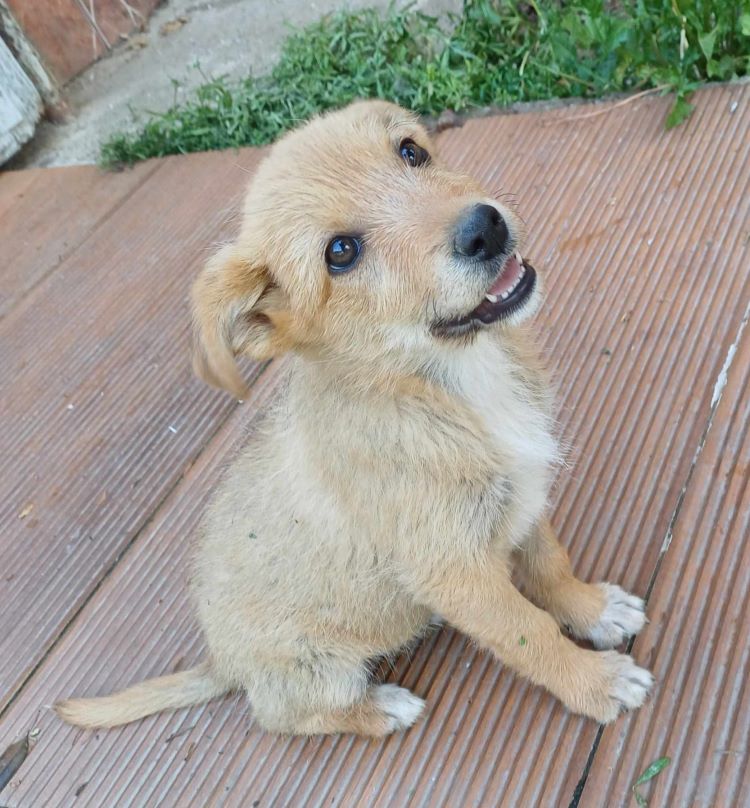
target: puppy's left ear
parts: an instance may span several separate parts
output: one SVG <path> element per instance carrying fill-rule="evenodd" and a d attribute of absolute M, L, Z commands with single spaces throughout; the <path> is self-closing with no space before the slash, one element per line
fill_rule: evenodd
<path fill-rule="evenodd" d="M 247 387 L 239 371 L 235 358 L 242 353 L 262 361 L 284 353 L 290 347 L 284 326 L 289 318 L 286 296 L 273 282 L 265 268 L 254 263 L 236 245 L 228 245 L 221 249 L 207 264 L 192 287 L 192 308 L 195 332 L 193 366 L 197 375 L 208 383 L 229 391 L 238 398 L 245 398 Z"/>

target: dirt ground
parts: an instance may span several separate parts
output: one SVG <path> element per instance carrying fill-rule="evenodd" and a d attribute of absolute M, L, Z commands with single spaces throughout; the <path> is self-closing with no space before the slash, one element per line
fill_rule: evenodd
<path fill-rule="evenodd" d="M 251 73 L 258 75 L 268 71 L 277 58 L 290 26 L 305 25 L 338 8 L 387 7 L 387 0 L 274 0 L 168 0 L 157 9 L 143 34 L 133 34 L 108 56 L 92 66 L 71 82 L 65 90 L 71 113 L 63 123 L 41 122 L 34 138 L 6 167 L 15 168 L 92 163 L 96 161 L 100 143 L 114 132 L 129 128 L 132 122 L 131 110 L 164 110 L 204 80 L 202 75 L 239 77 Z M 417 0 L 415 7 L 433 14 L 460 9 L 461 0 Z"/>

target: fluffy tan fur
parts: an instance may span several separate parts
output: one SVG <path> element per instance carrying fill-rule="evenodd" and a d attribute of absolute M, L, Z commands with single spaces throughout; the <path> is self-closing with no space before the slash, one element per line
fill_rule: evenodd
<path fill-rule="evenodd" d="M 392 653 L 422 634 L 435 612 L 492 651 L 508 667 L 549 690 L 570 709 L 603 723 L 644 702 L 652 677 L 621 652 L 580 648 L 560 628 L 609 650 L 644 625 L 643 602 L 614 585 L 578 581 L 546 518 L 547 496 L 557 458 L 548 390 L 526 321 L 538 303 L 539 292 L 509 318 L 453 338 L 436 337 L 430 324 L 471 311 L 483 298 L 488 282 L 455 259 L 450 240 L 458 216 L 475 203 L 494 204 L 517 244 L 522 236 L 518 219 L 470 178 L 447 169 L 434 157 L 427 166 L 407 166 L 398 147 L 408 137 L 432 153 L 432 144 L 413 116 L 392 105 L 369 101 L 314 120 L 277 143 L 261 166 L 248 192 L 240 236 L 212 259 L 195 284 L 193 298 L 197 338 L 195 369 L 205 379 L 242 397 L 245 388 L 234 358 L 242 353 L 262 360 L 292 352 L 286 384 L 271 414 L 226 475 L 203 522 L 195 561 L 194 593 L 209 659 L 195 670 L 143 683 L 106 699 L 71 699 L 56 707 L 63 719 L 82 726 L 112 726 L 164 709 L 197 703 L 236 688 L 246 692 L 261 726 L 283 733 L 356 733 L 378 736 L 411 725 L 423 709 L 423 702 L 403 688 L 371 681 L 371 662 Z M 335 235 L 353 233 L 364 238 L 364 252 L 352 271 L 332 277 L 323 261 L 326 244 Z M 525 597 L 510 579 L 514 566 L 524 583 Z"/>

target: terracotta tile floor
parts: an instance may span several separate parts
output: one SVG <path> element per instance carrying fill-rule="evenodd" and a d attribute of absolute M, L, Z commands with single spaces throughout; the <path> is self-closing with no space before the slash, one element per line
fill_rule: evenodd
<path fill-rule="evenodd" d="M 100 692 L 192 663 L 202 646 L 186 598 L 186 553 L 191 532 L 226 462 L 273 391 L 278 367 L 248 367 L 253 396 L 241 407 L 192 378 L 189 363 L 186 290 L 214 243 L 232 233 L 238 198 L 261 153 L 250 151 L 167 158 L 115 176 L 86 167 L 0 174 L 0 711 L 0 752 L 34 727 L 40 731 L 27 757 L 0 795 L 3 806 L 470 806 L 634 805 L 630 786 L 652 759 L 669 754 L 672 764 L 641 791 L 657 806 L 728 806 L 741 804 L 750 787 L 749 588 L 750 456 L 750 157 L 750 84 L 703 90 L 690 123 L 668 134 L 661 128 L 668 100 L 647 98 L 586 119 L 578 108 L 475 120 L 438 138 L 444 157 L 484 178 L 490 188 L 514 193 L 531 235 L 526 253 L 546 275 L 547 302 L 536 322 L 559 388 L 559 422 L 572 454 L 554 492 L 554 520 L 582 578 L 610 578 L 649 598 L 650 623 L 632 652 L 659 677 L 649 705 L 605 729 L 568 714 L 545 693 L 514 678 L 495 661 L 449 629 L 436 634 L 390 675 L 429 700 L 428 717 L 407 733 L 380 743 L 345 737 L 306 740 L 273 738 L 258 732 L 239 697 L 108 732 L 84 733 L 59 723 L 46 705 L 71 692 Z"/>

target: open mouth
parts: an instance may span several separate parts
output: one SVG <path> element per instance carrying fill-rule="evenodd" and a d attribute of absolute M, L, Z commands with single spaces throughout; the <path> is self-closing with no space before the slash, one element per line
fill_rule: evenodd
<path fill-rule="evenodd" d="M 521 309 L 533 292 L 536 282 L 536 270 L 522 258 L 517 251 L 512 256 L 506 259 L 499 274 L 487 290 L 481 303 L 466 315 L 449 321 L 444 320 L 434 324 L 433 332 L 442 336 L 449 336 L 466 332 L 498 321 Z"/>

